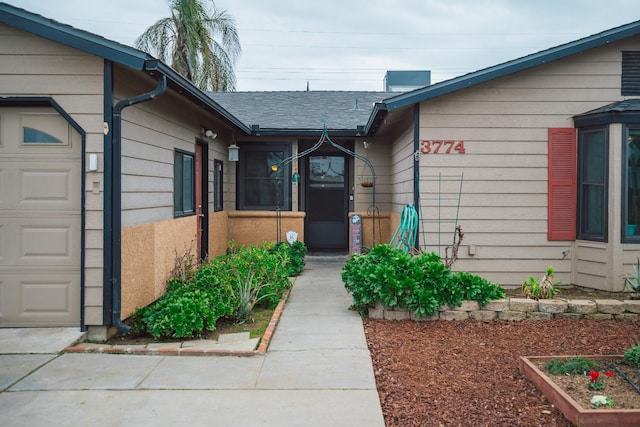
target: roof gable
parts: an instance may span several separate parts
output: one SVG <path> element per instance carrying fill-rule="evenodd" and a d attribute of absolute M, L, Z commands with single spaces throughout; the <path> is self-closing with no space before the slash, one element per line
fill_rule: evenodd
<path fill-rule="evenodd" d="M 385 104 L 388 111 L 404 107 L 492 80 L 532 68 L 539 65 L 547 63 L 599 47 L 640 34 L 640 21 L 635 22 L 604 31 L 600 33 L 503 63 L 448 80 L 396 96 L 387 100 Z"/>
<path fill-rule="evenodd" d="M 0 2 L 0 23 L 4 24 L 105 59 L 117 63 L 142 71 L 154 76 L 159 74 L 167 77 L 169 85 L 195 104 L 203 107 L 244 133 L 249 134 L 251 129 L 223 108 L 192 83 L 163 62 L 142 51 L 73 27 L 25 10 Z"/>
<path fill-rule="evenodd" d="M 119 63 L 141 70 L 146 60 L 154 58 L 144 52 L 102 37 L 44 17 L 4 3 L 0 3 L 0 22 L 5 24 L 42 37 L 79 50 Z"/>

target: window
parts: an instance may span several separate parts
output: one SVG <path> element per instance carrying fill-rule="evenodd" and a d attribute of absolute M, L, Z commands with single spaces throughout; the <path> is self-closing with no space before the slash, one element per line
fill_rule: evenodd
<path fill-rule="evenodd" d="M 640 51 L 622 51 L 621 95 L 626 96 L 636 96 L 640 95 Z"/>
<path fill-rule="evenodd" d="M 219 160 L 214 160 L 214 211 L 219 211 L 223 210 L 223 162 Z"/>
<path fill-rule="evenodd" d="M 176 150 L 174 154 L 174 212 L 175 216 L 182 216 L 193 215 L 195 211 L 195 157 L 193 153 Z"/>
<path fill-rule="evenodd" d="M 275 210 L 279 208 L 286 210 L 291 210 L 291 165 L 281 165 L 284 160 L 290 157 L 291 149 L 290 144 L 242 144 L 238 166 L 238 210 Z"/>
<path fill-rule="evenodd" d="M 61 140 L 43 131 L 36 129 L 28 127 L 23 127 L 23 140 L 25 144 L 64 144 Z"/>
<path fill-rule="evenodd" d="M 608 175 L 608 133 L 606 128 L 596 128 L 592 129 L 584 129 L 579 132 L 578 145 L 578 239 L 598 241 L 606 241 L 607 237 Z"/>
<path fill-rule="evenodd" d="M 640 230 L 638 227 L 640 224 L 640 126 L 636 127 L 625 127 L 623 142 L 623 155 L 625 160 L 623 170 L 623 205 L 623 223 L 625 227 L 623 231 L 624 240 L 629 241 L 640 242 Z"/>

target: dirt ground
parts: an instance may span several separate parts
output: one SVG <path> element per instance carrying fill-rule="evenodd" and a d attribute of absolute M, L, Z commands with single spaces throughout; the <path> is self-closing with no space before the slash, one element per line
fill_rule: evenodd
<path fill-rule="evenodd" d="M 558 355 L 620 354 L 629 347 L 640 344 L 640 320 L 600 321 L 565 319 L 543 320 L 528 320 L 520 322 L 494 321 L 486 323 L 475 321 L 433 321 L 429 322 L 391 321 L 364 319 L 365 331 L 372 356 L 377 386 L 387 426 L 567 426 L 571 425 L 518 370 L 518 356 Z"/>

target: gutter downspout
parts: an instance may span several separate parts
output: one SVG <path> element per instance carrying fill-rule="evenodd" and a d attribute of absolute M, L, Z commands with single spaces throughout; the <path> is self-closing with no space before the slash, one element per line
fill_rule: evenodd
<path fill-rule="evenodd" d="M 112 188 L 111 209 L 113 213 L 112 218 L 112 265 L 111 269 L 112 275 L 111 279 L 112 293 L 112 312 L 111 321 L 118 331 L 125 334 L 129 332 L 131 327 L 122 322 L 121 315 L 121 227 L 122 215 L 121 202 L 122 178 L 121 174 L 122 152 L 122 110 L 130 106 L 152 100 L 165 92 L 167 88 L 167 77 L 163 74 L 158 80 L 158 86 L 152 91 L 119 101 L 114 107 L 112 124 L 113 128 L 112 139 Z"/>

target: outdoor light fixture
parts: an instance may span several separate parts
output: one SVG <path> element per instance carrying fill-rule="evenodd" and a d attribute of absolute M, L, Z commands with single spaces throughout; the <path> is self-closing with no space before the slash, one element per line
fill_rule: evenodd
<path fill-rule="evenodd" d="M 217 137 L 217 133 L 213 131 L 210 129 L 206 129 L 202 128 L 201 131 L 202 135 L 208 138 L 214 139 Z"/>
<path fill-rule="evenodd" d="M 233 162 L 237 162 L 239 159 L 239 147 L 234 143 L 236 142 L 232 142 L 232 144 L 226 148 L 228 148 L 228 160 Z"/>

